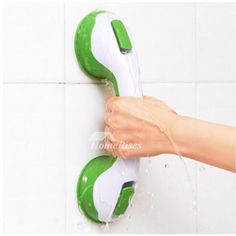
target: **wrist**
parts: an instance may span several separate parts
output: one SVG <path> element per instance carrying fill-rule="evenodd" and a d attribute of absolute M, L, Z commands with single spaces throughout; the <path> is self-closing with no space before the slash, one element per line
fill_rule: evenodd
<path fill-rule="evenodd" d="M 190 123 L 192 122 L 192 118 L 185 116 L 177 115 L 177 117 L 172 127 L 171 128 L 172 143 L 174 154 L 181 156 L 185 156 L 185 157 L 189 156 L 191 152 L 191 148 L 189 144 L 192 137 L 191 132 L 191 127 Z"/>

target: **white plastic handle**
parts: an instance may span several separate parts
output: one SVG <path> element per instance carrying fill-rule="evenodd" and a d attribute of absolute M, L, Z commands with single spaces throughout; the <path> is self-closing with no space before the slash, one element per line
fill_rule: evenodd
<path fill-rule="evenodd" d="M 111 25 L 111 21 L 119 18 L 110 13 L 105 13 L 97 15 L 96 22 L 92 34 L 91 41 L 92 53 L 96 59 L 113 73 L 117 81 L 120 96 L 143 96 L 139 85 L 139 69 L 134 47 L 133 46 L 130 52 L 123 54 L 120 50 L 114 33 Z M 123 184 L 130 181 L 137 182 L 139 166 L 139 159 L 125 160 L 121 158 L 117 158 L 117 160 L 113 165 L 113 166 L 99 176 L 95 182 L 93 191 L 94 195 L 94 203 L 101 221 L 108 222 L 114 220 L 112 215 L 119 197 Z"/>

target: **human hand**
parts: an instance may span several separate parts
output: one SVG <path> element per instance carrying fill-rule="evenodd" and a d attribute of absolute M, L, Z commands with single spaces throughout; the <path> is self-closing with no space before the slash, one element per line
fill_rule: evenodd
<path fill-rule="evenodd" d="M 165 153 L 176 153 L 176 151 L 172 139 L 172 130 L 179 116 L 163 102 L 152 97 L 144 97 L 140 98 L 130 97 L 110 97 L 106 103 L 106 117 L 105 119 L 106 125 L 105 129 L 106 137 L 105 147 L 110 154 L 124 158 L 141 157 L 148 157 Z"/>

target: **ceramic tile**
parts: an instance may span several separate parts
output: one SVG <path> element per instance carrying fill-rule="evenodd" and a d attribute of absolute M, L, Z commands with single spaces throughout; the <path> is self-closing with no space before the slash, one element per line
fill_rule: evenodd
<path fill-rule="evenodd" d="M 197 4 L 196 11 L 196 38 L 197 62 L 197 81 L 235 81 L 236 77 L 236 6 L 234 3 L 203 3 L 201 4 Z"/>
<path fill-rule="evenodd" d="M 162 83 L 156 84 L 151 83 L 147 84 L 143 84 L 142 86 L 143 90 L 143 95 L 148 96 L 152 96 L 156 98 L 165 102 L 165 103 L 179 114 L 182 115 L 191 116 L 195 116 L 195 87 L 194 83 Z"/>
<path fill-rule="evenodd" d="M 58 232 L 63 233 L 65 228 L 64 220 L 65 216 L 64 169 L 64 92 L 63 85 L 21 85 L 4 85 L 4 155 L 4 231 L 10 233 L 23 233 Z"/>
<path fill-rule="evenodd" d="M 79 175 L 82 169 L 89 160 L 98 155 L 99 155 L 105 152 L 93 147 L 93 135 L 97 134 L 94 132 L 102 132 L 104 128 L 104 97 L 109 96 L 109 90 L 105 90 L 105 86 L 91 85 L 67 85 L 66 88 L 66 175 L 67 209 L 67 232 L 72 233 L 93 233 L 101 231 L 100 227 L 86 220 L 85 218 L 79 210 L 77 206 L 76 195 L 76 186 Z"/>
<path fill-rule="evenodd" d="M 205 119 L 212 122 L 221 123 L 228 125 L 236 125 L 236 93 L 235 95 L 236 87 L 236 83 L 213 83 L 209 84 L 197 84 L 197 102 L 198 118 Z"/>
<path fill-rule="evenodd" d="M 198 223 L 199 233 L 236 233 L 236 207 L 235 198 L 236 196 L 235 191 L 236 183 L 235 174 L 208 165 L 200 164 L 199 162 L 198 169 L 198 199 L 197 197 L 198 205 Z"/>
<path fill-rule="evenodd" d="M 64 3 L 5 3 L 4 8 L 4 35 L 3 40 L 4 56 L 3 60 L 4 66 L 4 82 L 26 82 L 30 83 L 41 82 L 64 82 Z"/>

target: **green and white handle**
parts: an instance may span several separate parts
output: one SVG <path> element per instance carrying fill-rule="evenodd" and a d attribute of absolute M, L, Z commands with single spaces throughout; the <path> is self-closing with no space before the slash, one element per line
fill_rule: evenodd
<path fill-rule="evenodd" d="M 142 96 L 141 90 L 139 86 L 139 69 L 136 54 L 128 33 L 122 21 L 114 14 L 104 11 L 94 11 L 85 17 L 78 26 L 75 37 L 75 52 L 79 63 L 85 72 L 89 74 L 93 79 L 97 80 L 106 79 L 112 82 L 114 90 L 115 96 Z M 77 191 L 77 197 L 79 206 L 87 217 L 96 222 L 102 223 L 111 222 L 115 220 L 126 211 L 129 204 L 130 199 L 134 193 L 138 177 L 139 160 L 135 159 L 129 160 L 125 160 L 119 157 L 115 157 L 104 155 L 92 159 L 83 169 L 78 180 Z"/>

